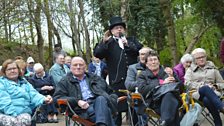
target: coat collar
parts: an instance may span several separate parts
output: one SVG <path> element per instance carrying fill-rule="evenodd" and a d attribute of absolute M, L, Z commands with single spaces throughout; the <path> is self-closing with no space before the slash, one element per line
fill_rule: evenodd
<path fill-rule="evenodd" d="M 217 68 L 214 64 L 213 62 L 209 61 L 208 60 L 203 68 L 204 69 L 217 69 Z M 192 62 L 191 67 L 194 72 L 198 70 L 200 67 L 197 65 L 193 63 Z"/>

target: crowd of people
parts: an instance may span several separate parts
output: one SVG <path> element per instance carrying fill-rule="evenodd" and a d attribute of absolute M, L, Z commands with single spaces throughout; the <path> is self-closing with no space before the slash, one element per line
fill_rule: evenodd
<path fill-rule="evenodd" d="M 72 57 L 62 50 L 60 45 L 56 43 L 53 58 L 54 65 L 47 71 L 43 65 L 37 62 L 30 56 L 25 62 L 23 57 L 18 56 L 13 59 L 9 59 L 5 60 L 1 67 L 0 88 L 0 125 L 7 126 L 28 126 L 32 125 L 32 115 L 37 107 L 41 107 L 48 123 L 58 123 L 58 118 L 57 99 L 67 99 L 73 110 L 81 117 L 89 120 L 93 122 L 98 126 L 122 126 L 122 121 L 121 112 L 127 112 L 128 108 L 127 102 L 118 102 L 118 98 L 127 94 L 118 91 L 121 89 L 129 90 L 131 93 L 136 91 L 141 93 L 148 106 L 160 115 L 159 126 L 180 126 L 181 117 L 179 115 L 179 108 L 182 104 L 180 100 L 180 93 L 195 90 L 192 97 L 196 100 L 201 101 L 211 114 L 213 118 L 215 126 L 222 126 L 222 120 L 219 112 L 224 113 L 224 104 L 220 98 L 223 95 L 221 91 L 224 89 L 224 81 L 219 71 L 212 61 L 208 61 L 205 49 L 199 48 L 194 49 L 190 54 L 184 54 L 181 58 L 179 64 L 173 67 L 164 67 L 160 62 L 160 58 L 156 51 L 149 47 L 144 47 L 134 36 L 126 37 L 126 25 L 118 15 L 110 19 L 109 29 L 105 33 L 102 41 L 97 44 L 93 50 L 92 62 L 87 64 L 83 58 L 78 56 Z M 156 91 L 163 86 L 168 84 L 178 86 L 178 92 L 167 92 L 160 96 L 155 98 Z M 134 125 L 139 122 L 136 113 L 132 115 Z M 147 114 L 144 114 L 144 121 L 147 121 Z"/>

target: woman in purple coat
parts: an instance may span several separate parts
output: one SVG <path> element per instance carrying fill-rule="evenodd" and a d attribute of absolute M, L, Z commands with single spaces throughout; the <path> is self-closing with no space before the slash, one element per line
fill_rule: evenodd
<path fill-rule="evenodd" d="M 184 81 L 184 76 L 186 71 L 190 66 L 193 60 L 193 58 L 190 54 L 186 54 L 182 56 L 179 64 L 174 67 L 173 70 L 179 78 L 180 79 L 183 84 L 185 80 Z"/>

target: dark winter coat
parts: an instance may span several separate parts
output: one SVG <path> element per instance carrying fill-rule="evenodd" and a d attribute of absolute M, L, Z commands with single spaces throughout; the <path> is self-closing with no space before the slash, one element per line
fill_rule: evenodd
<path fill-rule="evenodd" d="M 54 98 L 57 99 L 67 99 L 72 108 L 77 112 L 82 112 L 82 110 L 78 105 L 78 101 L 83 99 L 82 96 L 81 89 L 79 83 L 79 81 L 73 77 L 73 75 L 70 71 L 66 76 L 61 79 L 57 86 L 54 94 Z M 113 113 L 115 113 L 117 112 L 116 107 L 117 109 L 117 95 L 113 93 L 113 92 L 107 84 L 105 80 L 102 78 L 98 76 L 93 74 L 85 73 L 86 75 L 86 80 L 88 85 L 89 83 L 89 87 L 95 97 L 100 96 L 104 96 L 107 100 L 109 104 L 109 106 Z M 77 113 L 80 114 L 82 113 Z"/>
<path fill-rule="evenodd" d="M 153 74 L 152 71 L 147 68 L 138 76 L 137 81 L 139 85 L 139 87 L 138 87 L 140 94 L 141 92 L 143 96 L 146 97 L 146 96 L 149 92 L 153 91 L 156 86 L 160 86 L 159 79 L 164 80 L 168 77 L 168 74 L 164 71 L 163 67 L 160 67 L 159 73 L 156 75 Z M 177 83 L 178 82 L 180 81 L 178 77 L 177 77 L 175 73 L 174 76 L 175 79 Z"/>
<path fill-rule="evenodd" d="M 32 78 L 28 79 L 28 80 L 38 92 L 44 95 L 51 95 L 51 97 L 54 93 L 55 89 L 55 84 L 53 80 L 52 76 L 47 73 L 44 74 L 46 75 L 42 78 L 37 78 L 35 74 Z M 42 90 L 40 89 L 44 86 L 53 86 L 54 88 L 54 89 L 50 91 L 48 90 Z"/>
<path fill-rule="evenodd" d="M 142 47 L 142 46 L 135 37 L 129 37 L 127 38 L 128 44 L 128 46 L 124 46 L 124 50 L 122 50 L 119 46 L 118 41 L 111 37 L 108 41 L 104 43 L 102 42 L 97 45 L 94 50 L 94 54 L 96 58 L 97 57 L 101 59 L 105 58 L 108 67 L 109 77 L 109 82 L 112 87 L 116 90 L 121 89 L 125 89 L 124 81 L 125 81 L 127 73 L 128 67 L 129 65 L 137 63 L 137 58 L 139 54 L 139 52 L 138 52 Z"/>

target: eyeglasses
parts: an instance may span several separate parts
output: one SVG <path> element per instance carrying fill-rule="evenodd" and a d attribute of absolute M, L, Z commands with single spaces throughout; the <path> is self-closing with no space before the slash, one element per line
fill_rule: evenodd
<path fill-rule="evenodd" d="M 14 70 L 12 71 L 19 69 L 17 67 L 13 67 L 11 68 L 7 68 L 6 71 L 8 72 Z"/>
<path fill-rule="evenodd" d="M 196 60 L 203 59 L 207 57 L 205 56 L 201 56 L 199 57 L 195 57 Z"/>

